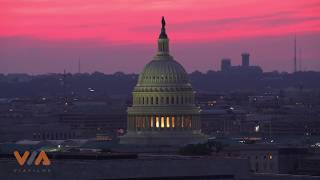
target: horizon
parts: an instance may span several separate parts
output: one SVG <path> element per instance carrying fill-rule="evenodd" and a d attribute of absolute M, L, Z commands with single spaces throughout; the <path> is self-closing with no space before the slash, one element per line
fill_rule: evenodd
<path fill-rule="evenodd" d="M 140 72 L 131 72 L 116 71 L 112 73 L 108 73 L 99 71 L 85 72 L 73 72 L 65 71 L 65 69 L 61 71 L 63 72 L 51 72 L 34 74 L 32 73 L 17 72 L 5 73 L 0 73 L 0 75 L 8 76 L 9 75 L 22 75 L 33 76 L 52 75 L 64 75 L 62 74 L 71 75 L 92 75 L 96 73 L 100 73 L 104 75 L 114 75 L 118 73 L 121 73 L 125 75 L 134 75 L 139 76 Z M 263 71 L 262 74 L 269 73 L 278 73 L 279 75 L 288 74 L 306 73 L 320 73 L 320 71 L 315 70 L 311 70 L 299 71 L 299 70 L 296 72 L 280 71 L 275 70 L 271 71 Z M 208 74 L 209 73 L 226 73 L 222 71 L 218 69 L 219 70 L 209 70 L 204 72 L 204 71 L 195 70 L 191 72 L 187 72 L 188 75 L 191 75 L 195 73 L 200 73 L 204 75 Z"/>
<path fill-rule="evenodd" d="M 156 53 L 156 42 L 161 26 L 161 17 L 165 16 L 167 24 L 167 32 L 170 39 L 171 53 L 177 61 L 183 65 L 189 74 L 195 71 L 206 72 L 210 70 L 216 71 L 220 69 L 220 62 L 222 58 L 231 58 L 233 65 L 239 65 L 241 60 L 241 52 L 250 52 L 250 64 L 261 66 L 264 72 L 293 72 L 293 58 L 294 36 L 297 36 L 297 47 L 298 69 L 300 60 L 302 58 L 301 71 L 320 71 L 320 63 L 320 0 L 314 0 L 306 2 L 301 0 L 293 1 L 262 1 L 256 2 L 251 0 L 241 1 L 214 1 L 202 0 L 201 2 L 193 0 L 183 1 L 179 0 L 171 1 L 150 1 L 140 0 L 128 1 L 124 0 L 107 2 L 98 0 L 88 2 L 68 1 L 41 1 L 31 0 L 22 2 L 18 0 L 1 2 L 0 15 L 4 17 L 0 27 L 0 73 L 6 74 L 13 73 L 43 74 L 52 73 L 62 73 L 65 68 L 67 72 L 74 73 L 78 72 L 78 58 L 81 62 L 81 72 L 91 73 L 96 71 L 108 74 L 112 74 L 119 71 L 129 74 L 133 73 L 138 74 Z"/>

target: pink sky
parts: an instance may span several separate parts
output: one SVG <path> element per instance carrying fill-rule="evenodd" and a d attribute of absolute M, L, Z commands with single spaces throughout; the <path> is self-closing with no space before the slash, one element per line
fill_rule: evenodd
<path fill-rule="evenodd" d="M 221 58 L 230 57 L 233 64 L 240 64 L 240 53 L 245 51 L 250 53 L 252 64 L 261 65 L 265 71 L 279 70 L 292 71 L 293 45 L 293 35 L 297 33 L 298 46 L 302 53 L 302 70 L 320 70 L 320 0 L 240 0 L 82 0 L 0 0 L 0 73 L 20 72 L 37 73 L 61 72 L 64 68 L 75 73 L 78 56 L 80 57 L 83 71 L 91 72 L 96 70 L 111 74 L 116 71 L 133 72 L 139 72 L 152 57 L 156 49 L 156 39 L 160 30 L 161 16 L 165 16 L 167 21 L 167 29 L 171 42 L 172 53 L 177 60 L 182 63 L 189 72 L 199 70 L 204 72 L 210 69 L 217 70 Z"/>

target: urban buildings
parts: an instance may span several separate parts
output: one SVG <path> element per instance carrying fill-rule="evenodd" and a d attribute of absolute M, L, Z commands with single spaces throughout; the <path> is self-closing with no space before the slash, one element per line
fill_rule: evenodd
<path fill-rule="evenodd" d="M 248 53 L 243 53 L 241 54 L 242 58 L 242 64 L 239 66 L 232 66 L 231 61 L 231 59 L 225 58 L 221 60 L 221 70 L 222 72 L 237 73 L 256 74 L 260 74 L 264 71 L 262 71 L 261 67 L 257 66 L 251 66 L 250 63 L 250 54 Z"/>
<path fill-rule="evenodd" d="M 221 72 L 196 73 L 192 75 L 188 75 L 184 69 L 169 53 L 169 40 L 165 30 L 165 22 L 163 18 L 161 31 L 158 41 L 158 52 L 152 61 L 147 64 L 140 76 L 117 73 L 111 76 L 112 81 L 105 81 L 111 77 L 102 73 L 70 75 L 70 82 L 79 85 L 70 87 L 66 80 L 67 74 L 63 74 L 63 91 L 59 91 L 60 74 L 39 78 L 22 75 L 16 76 L 3 76 L 1 83 L 16 88 L 27 84 L 30 88 L 28 98 L 0 99 L 0 179 L 19 179 L 24 170 L 19 169 L 15 171 L 17 164 L 12 155 L 13 150 L 46 150 L 53 161 L 52 173 L 41 176 L 34 175 L 32 171 L 22 175 L 30 179 L 43 178 L 52 179 L 58 178 L 99 179 L 142 179 L 162 178 L 169 179 L 241 179 L 245 180 L 264 179 L 314 179 L 313 177 L 300 175 L 319 175 L 319 154 L 320 140 L 319 136 L 320 94 L 318 82 L 319 74 L 312 72 L 288 74 L 284 73 L 262 73 L 261 67 L 251 66 L 248 53 L 242 54 L 242 66 L 231 66 L 231 60 L 226 59 L 222 61 Z M 117 93 L 121 90 L 125 93 L 133 89 L 132 98 L 123 100 L 105 99 L 109 92 Z M 182 154 L 179 148 L 184 148 L 190 146 L 189 155 Z M 46 87 L 36 88 L 33 80 Z M 189 76 L 194 76 L 193 87 L 189 81 Z M 131 84 L 137 85 L 123 88 L 122 84 Z M 199 91 L 204 93 L 195 95 L 194 87 Z M 201 148 L 205 148 L 207 154 L 201 154 Z M 8 87 L 7 96 L 12 95 Z M 139 153 L 131 155 L 122 152 Z M 75 92 L 81 88 L 82 93 Z M 19 95 L 26 96 L 24 91 Z M 209 89 L 212 85 L 217 89 Z M 1 96 L 7 97 L 2 92 Z M 142 146 L 148 146 L 145 150 Z"/>

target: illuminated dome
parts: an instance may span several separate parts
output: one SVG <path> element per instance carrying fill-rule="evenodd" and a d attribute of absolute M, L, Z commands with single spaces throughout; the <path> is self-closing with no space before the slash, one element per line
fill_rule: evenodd
<path fill-rule="evenodd" d="M 150 85 L 163 84 L 184 84 L 188 83 L 188 76 L 185 70 L 182 65 L 181 65 L 176 61 L 172 59 L 165 59 L 161 60 L 153 60 L 147 64 L 142 72 L 139 77 L 138 85 L 136 86 L 141 86 L 145 85 L 146 86 Z"/>
<path fill-rule="evenodd" d="M 205 137 L 201 132 L 201 126 L 199 113 L 200 109 L 195 104 L 195 94 L 188 79 L 188 75 L 182 65 L 175 61 L 169 52 L 169 40 L 165 28 L 165 22 L 163 17 L 161 32 L 158 39 L 158 51 L 154 58 L 144 68 L 139 77 L 138 82 L 133 91 L 133 102 L 131 107 L 128 107 L 127 132 L 125 136 L 121 137 L 120 143 L 125 144 L 161 145 L 178 145 L 205 141 Z"/>

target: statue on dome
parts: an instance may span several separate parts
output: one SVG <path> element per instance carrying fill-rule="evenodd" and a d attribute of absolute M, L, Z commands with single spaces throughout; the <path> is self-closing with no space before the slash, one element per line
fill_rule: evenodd
<path fill-rule="evenodd" d="M 165 28 L 166 23 L 163 15 L 162 17 L 162 28 Z"/>

